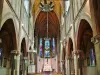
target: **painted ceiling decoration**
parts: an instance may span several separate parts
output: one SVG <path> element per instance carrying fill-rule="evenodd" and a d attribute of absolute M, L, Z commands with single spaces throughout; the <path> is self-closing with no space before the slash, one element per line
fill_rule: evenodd
<path fill-rule="evenodd" d="M 44 5 L 42 2 L 40 2 L 40 6 L 41 10 L 45 12 L 49 12 L 53 10 L 54 6 L 53 2 L 51 0 L 49 3 L 45 0 L 44 1 Z"/>
<path fill-rule="evenodd" d="M 35 25 L 35 36 L 44 37 L 56 37 L 60 36 L 60 21 L 62 10 L 60 9 L 62 9 L 61 5 L 60 0 L 35 0 L 34 4 L 33 5 L 33 16 L 35 19 L 34 18 L 35 22 L 34 21 Z"/>
<path fill-rule="evenodd" d="M 57 16 L 60 21 L 61 17 L 61 16 L 63 12 L 64 8 L 64 1 L 62 0 L 46 0 L 48 5 L 49 3 L 51 6 L 54 5 L 53 9 Z M 32 11 L 34 20 L 36 20 L 36 19 L 38 15 L 41 10 L 40 6 L 41 7 L 40 5 L 43 5 L 45 3 L 44 0 L 34 0 L 33 6 L 33 10 Z"/>

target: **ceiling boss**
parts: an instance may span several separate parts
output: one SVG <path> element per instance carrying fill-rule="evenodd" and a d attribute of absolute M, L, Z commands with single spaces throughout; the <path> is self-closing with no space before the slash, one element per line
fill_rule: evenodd
<path fill-rule="evenodd" d="M 40 7 L 41 11 L 48 12 L 52 11 L 54 7 L 54 5 L 52 1 L 50 0 L 49 1 L 45 0 L 44 0 L 44 4 L 42 1 L 42 0 L 40 2 Z"/>

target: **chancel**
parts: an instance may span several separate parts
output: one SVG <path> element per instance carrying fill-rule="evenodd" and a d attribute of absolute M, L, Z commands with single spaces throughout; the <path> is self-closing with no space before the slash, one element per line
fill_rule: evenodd
<path fill-rule="evenodd" d="M 100 0 L 0 0 L 0 75 L 100 75 Z"/>

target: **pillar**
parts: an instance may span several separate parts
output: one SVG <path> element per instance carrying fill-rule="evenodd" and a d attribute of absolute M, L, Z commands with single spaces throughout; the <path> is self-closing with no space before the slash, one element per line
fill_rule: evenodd
<path fill-rule="evenodd" d="M 56 62 L 56 72 L 59 72 L 60 64 L 59 65 L 60 59 L 60 48 L 59 50 L 60 46 L 59 48 L 60 44 L 59 46 L 60 41 L 58 40 L 60 40 L 58 36 L 57 41 L 57 49 Z"/>
<path fill-rule="evenodd" d="M 14 61 L 14 65 L 13 63 L 14 68 L 12 73 L 14 74 L 12 75 L 19 75 L 20 71 L 19 73 L 20 63 L 20 55 L 19 51 L 15 50 L 11 51 L 11 54 L 12 52 L 14 59 L 13 57 Z"/>
<path fill-rule="evenodd" d="M 28 62 L 28 58 L 26 57 L 24 57 L 24 75 L 27 75 L 27 70 Z"/>
<path fill-rule="evenodd" d="M 60 41 L 60 72 L 62 72 L 62 54 L 63 46 L 62 41 Z"/>
<path fill-rule="evenodd" d="M 79 75 L 79 69 L 78 66 L 79 68 L 78 64 L 79 65 L 78 61 L 79 55 L 81 51 L 82 50 L 75 50 L 73 51 L 74 59 L 74 63 L 75 75 Z"/>
<path fill-rule="evenodd" d="M 62 49 L 62 65 L 63 67 L 62 67 L 62 70 L 63 70 L 62 72 L 63 72 L 64 75 L 66 74 L 66 67 L 65 66 L 66 65 L 66 49 L 67 49 L 67 40 L 65 39 L 63 40 L 62 45 L 63 45 L 63 49 Z M 64 52 L 65 54 L 63 54 Z M 63 55 L 65 56 L 63 57 Z M 63 58 L 64 58 L 64 59 Z"/>
<path fill-rule="evenodd" d="M 14 75 L 19 75 L 20 73 L 20 55 L 19 51 L 16 55 L 16 59 L 15 64 L 16 62 L 15 67 L 16 74 Z"/>
<path fill-rule="evenodd" d="M 71 75 L 71 63 L 70 60 L 71 62 L 71 57 L 69 56 L 67 56 L 67 75 Z"/>
<path fill-rule="evenodd" d="M 97 35 L 91 38 L 91 42 L 95 43 L 94 44 L 95 49 L 96 61 L 97 70 L 97 74 L 100 75 L 100 34 Z"/>
<path fill-rule="evenodd" d="M 11 75 L 13 74 L 13 75 L 15 75 L 15 64 L 17 64 L 15 63 L 16 57 L 14 50 L 10 52 L 12 53 L 12 58 L 11 58 L 11 61 L 12 61 L 11 63 L 13 62 L 13 66 L 11 65 Z M 14 62 L 12 60 L 14 60 Z M 13 67 L 13 68 L 12 67 Z"/>
<path fill-rule="evenodd" d="M 28 53 L 30 55 L 29 59 L 30 57 L 30 61 L 29 66 L 31 66 L 31 68 L 29 67 L 27 68 L 31 69 L 32 74 L 34 72 L 32 71 L 36 72 L 36 66 L 34 70 L 32 68 L 35 66 L 35 61 L 34 54 L 35 56 L 34 52 L 35 54 L 35 50 L 29 50 Z"/>

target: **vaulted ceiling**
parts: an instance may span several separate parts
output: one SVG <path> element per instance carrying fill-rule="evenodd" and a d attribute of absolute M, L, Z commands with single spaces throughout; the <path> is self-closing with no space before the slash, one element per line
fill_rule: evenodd
<path fill-rule="evenodd" d="M 37 35 L 40 37 L 47 37 L 47 12 L 45 12 L 41 11 L 38 16 L 35 23 L 35 35 L 39 34 Z M 50 11 L 52 12 L 48 12 L 48 37 L 55 37 L 59 36 L 60 30 L 60 26 L 59 21 L 54 11 Z"/>
<path fill-rule="evenodd" d="M 48 37 L 58 37 L 60 33 L 60 21 L 63 9 L 62 4 L 63 6 L 63 0 L 39 0 L 35 0 L 33 4 L 33 15 L 35 26 L 35 36 L 39 35 L 37 36 L 42 37 L 47 37 L 47 12 L 41 11 L 40 6 L 40 1 L 42 1 L 43 4 L 45 2 L 43 1 L 47 1 L 47 3 L 51 3 L 49 2 L 52 1 L 54 5 L 54 7 L 52 11 L 48 12 Z"/>
<path fill-rule="evenodd" d="M 45 0 L 49 2 L 48 3 L 51 1 L 53 2 L 54 6 L 54 10 L 58 17 L 60 19 L 62 12 L 64 8 L 64 0 L 49 0 Z M 40 2 L 42 1 L 44 4 L 44 0 L 31 0 L 31 1 L 33 5 L 33 11 L 32 9 L 33 15 L 34 17 L 32 18 L 36 19 L 38 15 L 41 10 L 40 9 Z"/>
<path fill-rule="evenodd" d="M 86 20 L 82 19 L 80 23 L 79 29 L 78 32 L 77 45 L 78 43 L 77 47 L 78 45 L 78 49 L 84 48 L 85 51 L 86 49 L 85 48 L 87 47 L 90 42 L 91 44 L 91 38 L 93 37 L 93 33 L 92 29 L 90 25 Z"/>

